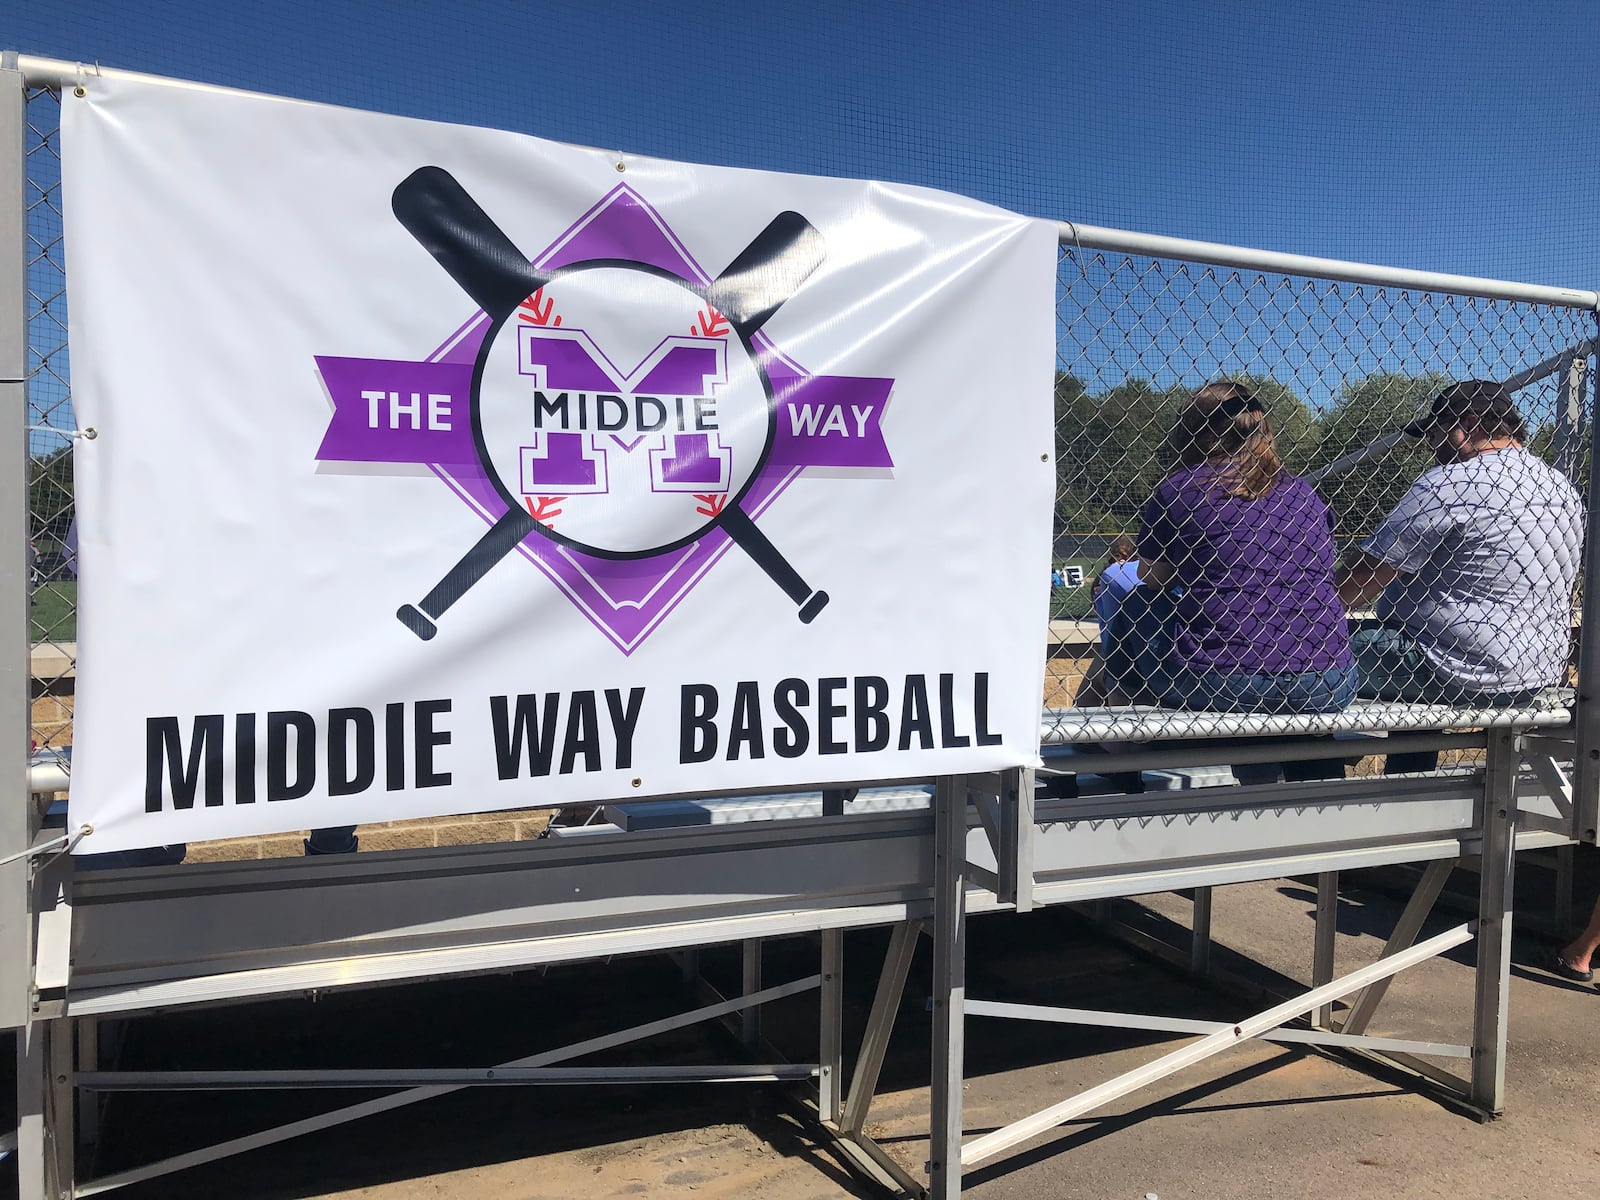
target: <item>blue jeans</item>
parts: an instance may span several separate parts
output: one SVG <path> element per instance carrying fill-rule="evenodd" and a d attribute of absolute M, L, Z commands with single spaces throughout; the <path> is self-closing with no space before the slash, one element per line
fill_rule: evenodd
<path fill-rule="evenodd" d="M 1135 703 L 1159 703 L 1178 708 L 1238 713 L 1309 714 L 1339 712 L 1356 697 L 1358 674 L 1353 663 L 1312 672 L 1234 673 L 1185 667 L 1175 661 L 1176 608 L 1170 595 L 1142 587 L 1129 596 L 1113 621 L 1105 669 L 1111 684 Z M 1280 774 L 1289 782 L 1344 778 L 1345 760 L 1332 758 L 1281 763 L 1237 764 L 1231 768 L 1240 783 L 1276 782 Z M 1260 745 L 1279 739 L 1210 739 L 1186 743 L 1193 746 Z"/>
<path fill-rule="evenodd" d="M 1435 670 L 1415 637 L 1401 630 L 1379 627 L 1361 630 L 1352 637 L 1351 644 L 1360 674 L 1359 695 L 1369 698 L 1409 703 L 1461 704 L 1482 708 L 1519 707 L 1530 703 L 1541 689 L 1535 688 L 1499 693 L 1477 692 L 1441 675 Z"/>
<path fill-rule="evenodd" d="M 1182 708 L 1235 713 L 1292 714 L 1335 713 L 1344 709 L 1356 698 L 1358 674 L 1353 663 L 1323 671 L 1239 674 L 1189 669 L 1174 664 L 1156 674 L 1151 684 L 1165 703 Z"/>
<path fill-rule="evenodd" d="M 1519 707 L 1530 703 L 1540 689 L 1527 689 L 1502 693 L 1477 693 L 1437 673 L 1413 636 L 1401 630 L 1380 627 L 1361 630 L 1352 637 L 1352 648 L 1360 675 L 1359 694 L 1368 698 L 1408 703 L 1457 704 L 1478 708 Z M 1387 755 L 1385 774 L 1401 774 L 1437 770 L 1438 758 L 1436 750 Z"/>
<path fill-rule="evenodd" d="M 1135 703 L 1157 703 L 1190 710 L 1283 714 L 1338 713 L 1356 697 L 1358 676 L 1354 663 L 1309 672 L 1237 673 L 1183 666 L 1175 660 L 1176 607 L 1170 594 L 1143 587 L 1128 596 L 1113 621 L 1105 668 L 1110 683 Z"/>

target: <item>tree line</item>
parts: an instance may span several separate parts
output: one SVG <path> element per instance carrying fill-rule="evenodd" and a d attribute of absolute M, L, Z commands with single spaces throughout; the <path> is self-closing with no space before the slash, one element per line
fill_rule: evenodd
<path fill-rule="evenodd" d="M 1164 447 L 1179 411 L 1196 385 L 1159 388 L 1146 379 L 1130 377 L 1102 394 L 1093 394 L 1078 376 L 1058 370 L 1055 382 L 1055 431 L 1058 472 L 1056 526 L 1059 533 L 1086 535 L 1135 530 L 1142 505 L 1171 467 Z M 1291 388 L 1267 376 L 1230 376 L 1250 388 L 1267 409 L 1286 468 L 1304 476 L 1397 430 L 1420 413 L 1452 379 L 1440 373 L 1408 374 L 1379 372 L 1345 382 L 1327 408 L 1316 410 Z M 1322 480 L 1318 489 L 1332 507 L 1341 536 L 1362 536 L 1371 530 L 1433 459 L 1421 439 L 1406 439 L 1382 456 Z M 1532 450 L 1547 453 L 1555 431 L 1533 421 Z"/>

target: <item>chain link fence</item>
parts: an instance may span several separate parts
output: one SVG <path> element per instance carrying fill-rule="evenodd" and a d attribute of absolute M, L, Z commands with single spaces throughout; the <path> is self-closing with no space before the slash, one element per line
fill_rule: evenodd
<path fill-rule="evenodd" d="M 71 400 L 60 158 L 60 100 L 52 90 L 29 88 L 27 93 L 25 141 L 26 213 L 25 291 L 28 355 L 27 360 L 30 622 L 32 693 L 32 739 L 36 754 L 70 753 L 77 652 L 77 598 L 72 451 L 75 422 Z"/>
<path fill-rule="evenodd" d="M 1471 711 L 1546 708 L 1569 702 L 1576 641 L 1595 313 L 1585 309 L 1320 279 L 1085 248 L 1067 240 L 1060 251 L 1055 409 L 1058 480 L 1051 612 L 1057 652 L 1048 702 L 1287 716 L 1337 713 L 1355 704 L 1369 726 L 1425 727 Z M 1122 736 L 1156 736 L 1170 717 L 1155 711 L 1120 718 Z M 1217 722 L 1217 732 L 1269 732 L 1283 722 Z"/>
<path fill-rule="evenodd" d="M 1142 704 L 1135 735 L 1154 736 L 1170 709 L 1288 714 L 1342 709 L 1356 691 L 1386 698 L 1390 711 L 1368 711 L 1373 726 L 1428 727 L 1417 705 L 1463 710 L 1558 702 L 1575 658 L 1575 495 L 1586 494 L 1595 313 L 1576 308 L 1348 283 L 1090 249 L 1068 243 L 1059 252 L 1055 415 L 1058 467 L 1051 614 L 1056 653 L 1045 699 L 1048 706 Z M 30 555 L 34 746 L 43 753 L 70 752 L 77 641 L 71 398 L 59 146 L 59 96 L 30 88 L 26 142 Z M 1444 430 L 1408 439 L 1397 434 L 1454 380 L 1498 381 L 1513 398 L 1516 429 L 1537 465 L 1435 491 L 1410 525 L 1390 523 L 1380 546 L 1368 541 L 1432 465 Z M 1386 559 L 1408 567 L 1396 585 L 1340 601 L 1341 574 Z M 1380 635 L 1409 627 L 1452 645 L 1449 655 L 1410 663 Z M 1488 554 L 1463 580 L 1450 564 Z M 1447 594 L 1456 609 L 1427 604 L 1429 593 Z M 1363 639 L 1390 655 L 1360 654 Z M 1488 590 L 1461 608 L 1474 583 Z M 1373 664 L 1395 668 L 1379 680 Z M 1150 587 L 1153 568 L 1167 587 Z"/>

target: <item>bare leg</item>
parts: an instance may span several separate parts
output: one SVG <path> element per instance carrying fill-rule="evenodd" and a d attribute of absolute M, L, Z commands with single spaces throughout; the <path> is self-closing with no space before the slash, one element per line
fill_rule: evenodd
<path fill-rule="evenodd" d="M 1596 905 L 1585 929 L 1578 937 L 1559 952 L 1559 957 L 1564 964 L 1577 971 L 1591 970 L 1591 958 L 1600 947 L 1600 900 Z"/>

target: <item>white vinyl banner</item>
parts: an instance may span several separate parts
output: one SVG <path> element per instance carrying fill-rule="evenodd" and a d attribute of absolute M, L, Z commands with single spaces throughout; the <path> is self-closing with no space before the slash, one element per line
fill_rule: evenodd
<path fill-rule="evenodd" d="M 679 164 L 512 135 L 184 85 L 91 76 L 83 96 L 65 93 L 62 143 L 74 399 L 81 428 L 75 459 L 81 589 L 72 820 L 94 825 L 82 852 L 464 812 L 969 772 L 1036 763 L 1047 613 L 1053 483 L 1055 227 L 930 189 Z"/>

